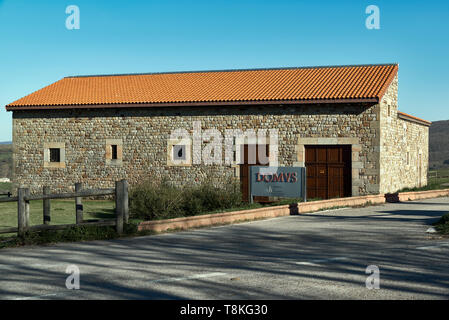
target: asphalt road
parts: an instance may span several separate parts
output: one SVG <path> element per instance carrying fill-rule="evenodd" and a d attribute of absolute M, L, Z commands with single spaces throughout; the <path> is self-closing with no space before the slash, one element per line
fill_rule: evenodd
<path fill-rule="evenodd" d="M 449 299 L 449 240 L 425 233 L 430 224 L 449 211 L 449 197 L 429 200 L 359 208 L 342 209 L 306 215 L 285 217 L 235 225 L 129 239 L 63 244 L 44 247 L 26 247 L 0 250 L 0 299 L 7 299 L 381 299 Z M 66 267 L 76 265 L 80 271 L 80 290 L 66 289 Z M 380 289 L 367 289 L 365 283 L 367 277 L 366 268 L 370 265 L 378 266 L 380 273 Z"/>

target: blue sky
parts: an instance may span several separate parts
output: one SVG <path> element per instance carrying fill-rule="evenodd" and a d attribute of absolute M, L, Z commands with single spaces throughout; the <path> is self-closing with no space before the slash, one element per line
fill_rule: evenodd
<path fill-rule="evenodd" d="M 0 0 L 0 141 L 11 140 L 11 114 L 4 110 L 5 105 L 68 75 L 128 73 L 298 66 L 384 63 L 399 62 L 399 107 L 401 111 L 433 121 L 449 119 L 449 2 L 432 0 L 424 1 L 272 1 L 256 0 L 192 1 L 80 0 L 62 1 Z M 81 30 L 66 30 L 65 23 L 67 16 L 65 10 L 68 5 L 76 5 L 81 9 Z M 368 30 L 365 26 L 367 5 L 377 5 L 380 9 L 380 30 Z"/>

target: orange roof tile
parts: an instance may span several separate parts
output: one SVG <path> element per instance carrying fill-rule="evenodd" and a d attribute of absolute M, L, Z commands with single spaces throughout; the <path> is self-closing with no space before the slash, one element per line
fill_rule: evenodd
<path fill-rule="evenodd" d="M 143 104 L 147 105 L 190 104 L 283 102 L 298 103 L 365 100 L 370 101 L 379 101 L 399 69 L 397 64 L 380 65 L 341 66 L 241 70 L 143 74 L 67 77 L 14 102 L 6 106 L 7 110 L 13 110 L 25 108 L 49 108 L 94 106 Z"/>
<path fill-rule="evenodd" d="M 425 120 L 408 114 L 403 112 L 398 111 L 398 115 L 400 118 L 413 121 L 430 126 L 432 123 L 431 121 Z"/>

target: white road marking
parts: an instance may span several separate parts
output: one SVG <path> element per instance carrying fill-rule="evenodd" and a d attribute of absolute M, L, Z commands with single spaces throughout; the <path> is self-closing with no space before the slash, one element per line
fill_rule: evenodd
<path fill-rule="evenodd" d="M 56 296 L 59 295 L 55 293 L 53 294 L 49 294 L 37 296 L 25 297 L 12 299 L 15 300 L 33 300 L 43 298 Z"/>
<path fill-rule="evenodd" d="M 148 281 L 151 283 L 167 282 L 171 282 L 187 280 L 199 279 L 215 277 L 222 276 L 226 275 L 226 273 L 216 272 L 215 273 L 211 273 L 201 274 L 183 277 L 173 278 L 168 278 L 153 280 Z"/>
<path fill-rule="evenodd" d="M 346 210 L 351 209 L 355 209 L 351 207 L 345 207 L 343 208 L 329 209 L 318 211 L 306 213 L 304 214 L 300 214 L 303 215 L 311 215 L 329 212 L 338 211 Z"/>
<path fill-rule="evenodd" d="M 55 268 L 65 266 L 62 264 L 55 264 L 51 265 L 41 264 L 33 264 L 29 265 L 29 267 L 36 268 Z M 27 267 L 27 265 L 24 265 L 22 266 Z M 69 265 L 68 263 L 67 266 Z"/>
<path fill-rule="evenodd" d="M 449 247 L 449 243 L 445 242 L 443 243 L 439 243 L 434 245 L 428 246 L 427 246 L 416 247 L 416 249 L 420 250 L 424 250 L 438 248 L 445 247 Z"/>
<path fill-rule="evenodd" d="M 349 259 L 346 257 L 336 257 L 334 258 L 324 259 L 320 259 L 308 261 L 299 262 L 295 262 L 295 264 L 300 265 L 318 266 L 318 265 L 329 262 L 338 261 L 344 261 Z"/>
<path fill-rule="evenodd" d="M 215 226 L 211 226 L 210 229 L 214 229 L 227 228 L 233 226 L 240 226 L 254 223 L 261 222 L 266 222 L 274 220 L 284 218 L 289 216 L 281 216 L 279 217 L 263 218 L 251 220 L 251 221 L 240 222 L 236 221 L 231 223 L 227 223 L 223 225 Z M 196 230 L 200 230 L 202 229 L 198 229 Z M 193 228 L 192 231 L 194 231 Z"/>
<path fill-rule="evenodd" d="M 20 268 L 24 268 L 41 269 L 45 269 L 58 268 L 64 266 L 63 264 L 45 265 L 47 264 L 25 264 L 21 263 L 23 264 L 17 264 L 11 265 L 13 264 L 4 265 L 0 265 L 0 270 L 8 270 Z"/>

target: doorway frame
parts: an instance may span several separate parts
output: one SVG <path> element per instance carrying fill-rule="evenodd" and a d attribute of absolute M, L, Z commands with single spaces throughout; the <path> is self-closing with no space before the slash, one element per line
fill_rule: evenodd
<path fill-rule="evenodd" d="M 294 166 L 305 167 L 305 145 L 351 145 L 351 196 L 360 196 L 360 191 L 359 187 L 362 186 L 362 181 L 360 178 L 360 170 L 363 169 L 363 164 L 360 160 L 360 153 L 362 149 L 360 142 L 358 138 L 313 138 L 299 137 L 298 142 L 296 146 L 297 160 L 294 164 Z"/>

